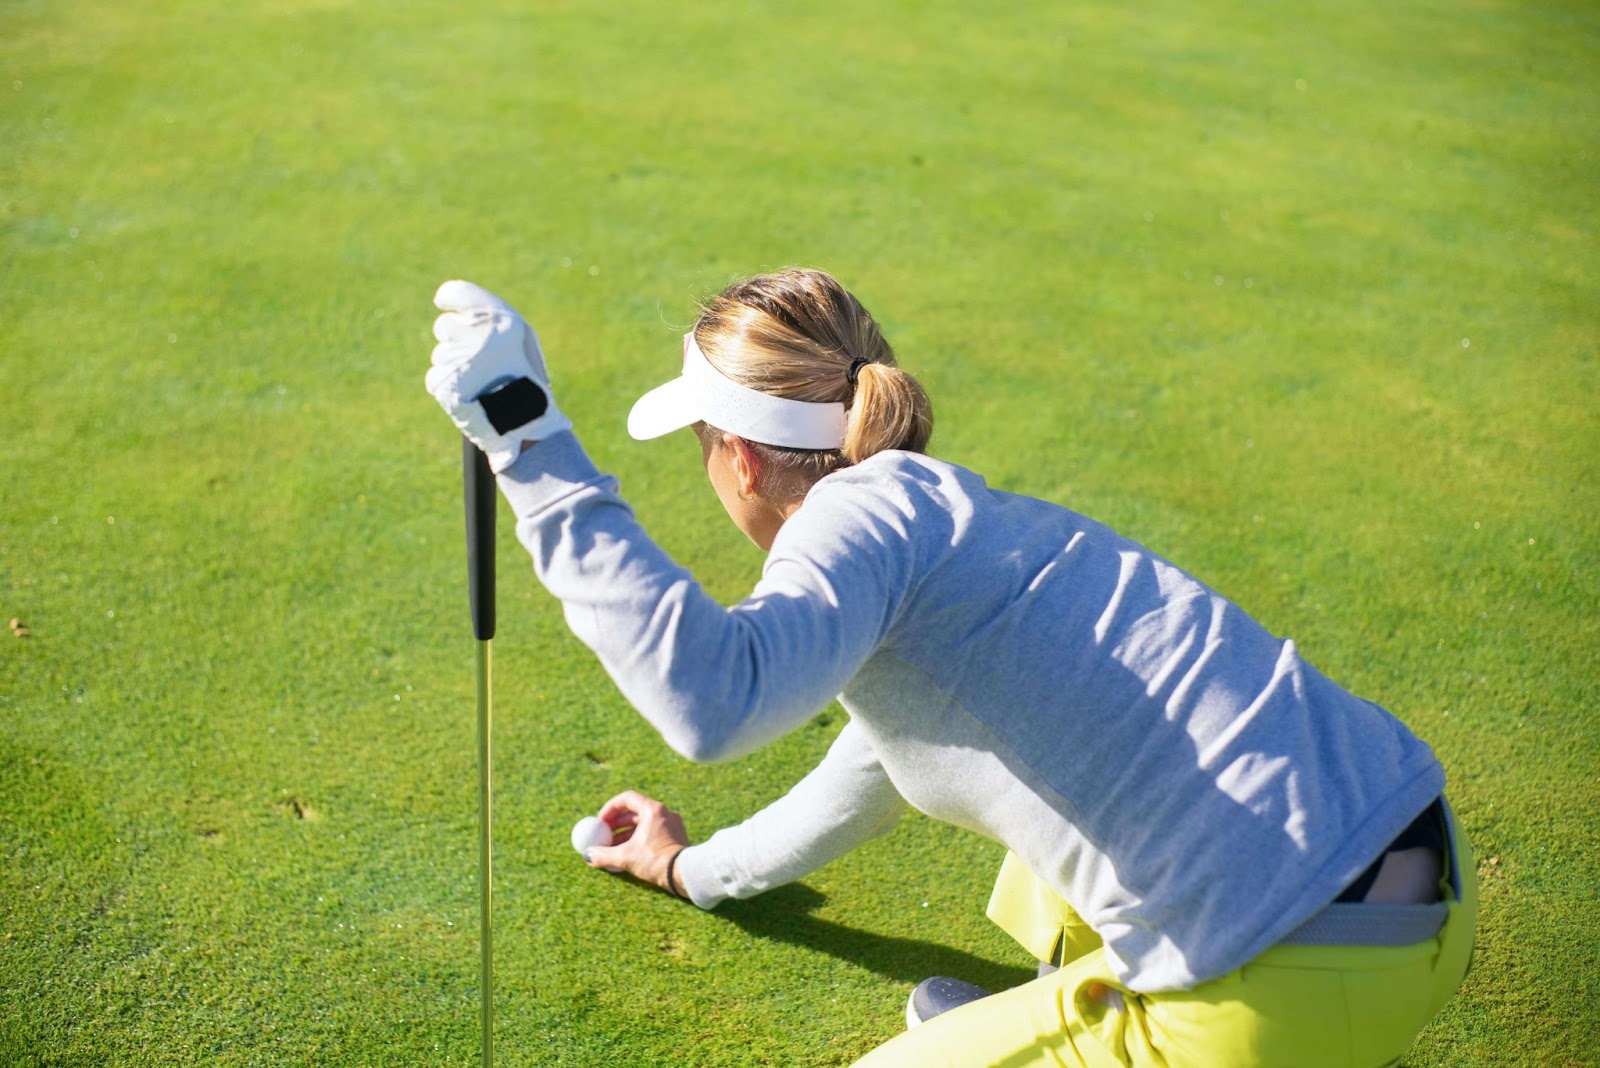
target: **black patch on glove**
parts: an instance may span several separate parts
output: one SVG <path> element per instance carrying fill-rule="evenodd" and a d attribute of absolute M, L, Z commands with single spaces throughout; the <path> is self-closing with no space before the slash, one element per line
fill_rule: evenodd
<path fill-rule="evenodd" d="M 540 386 L 526 376 L 497 383 L 478 396 L 477 400 L 497 434 L 504 434 L 537 419 L 546 413 L 549 407 L 549 398 Z"/>

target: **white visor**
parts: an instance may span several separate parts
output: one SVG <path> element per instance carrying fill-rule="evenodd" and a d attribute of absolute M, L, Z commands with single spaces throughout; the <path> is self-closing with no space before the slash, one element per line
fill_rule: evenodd
<path fill-rule="evenodd" d="M 628 417 L 628 431 L 635 440 L 652 439 L 700 421 L 755 442 L 796 449 L 836 449 L 842 447 L 845 436 L 845 406 L 838 402 L 806 402 L 772 396 L 740 385 L 716 370 L 705 358 L 690 332 L 684 336 L 684 358 L 682 375 L 648 392 L 635 403 Z"/>

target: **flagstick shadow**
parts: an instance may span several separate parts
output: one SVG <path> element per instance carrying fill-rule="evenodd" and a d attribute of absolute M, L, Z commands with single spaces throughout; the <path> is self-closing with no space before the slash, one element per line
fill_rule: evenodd
<path fill-rule="evenodd" d="M 727 900 L 713 913 L 754 936 L 800 946 L 843 959 L 890 980 L 914 985 L 929 976 L 940 975 L 956 978 L 998 991 L 1035 979 L 1036 969 L 1000 963 L 951 947 L 913 939 L 876 934 L 818 918 L 811 913 L 827 900 L 824 894 L 801 884 L 788 884 L 747 900 Z"/>

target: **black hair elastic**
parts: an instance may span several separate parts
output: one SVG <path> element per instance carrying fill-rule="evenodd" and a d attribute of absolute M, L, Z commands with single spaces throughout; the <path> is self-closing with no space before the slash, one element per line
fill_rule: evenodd
<path fill-rule="evenodd" d="M 857 357 L 851 363 L 846 373 L 848 383 L 853 387 L 857 385 L 857 381 L 860 368 L 871 361 L 864 357 Z"/>

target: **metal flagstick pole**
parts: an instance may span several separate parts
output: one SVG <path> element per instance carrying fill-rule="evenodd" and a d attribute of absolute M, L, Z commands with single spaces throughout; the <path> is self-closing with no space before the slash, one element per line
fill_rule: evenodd
<path fill-rule="evenodd" d="M 492 1000 L 492 761 L 491 644 L 495 627 L 495 537 L 496 485 L 487 457 L 468 439 L 463 438 L 463 482 L 471 612 L 477 655 L 477 705 L 480 921 L 481 1068 L 491 1068 L 493 1039 Z"/>

